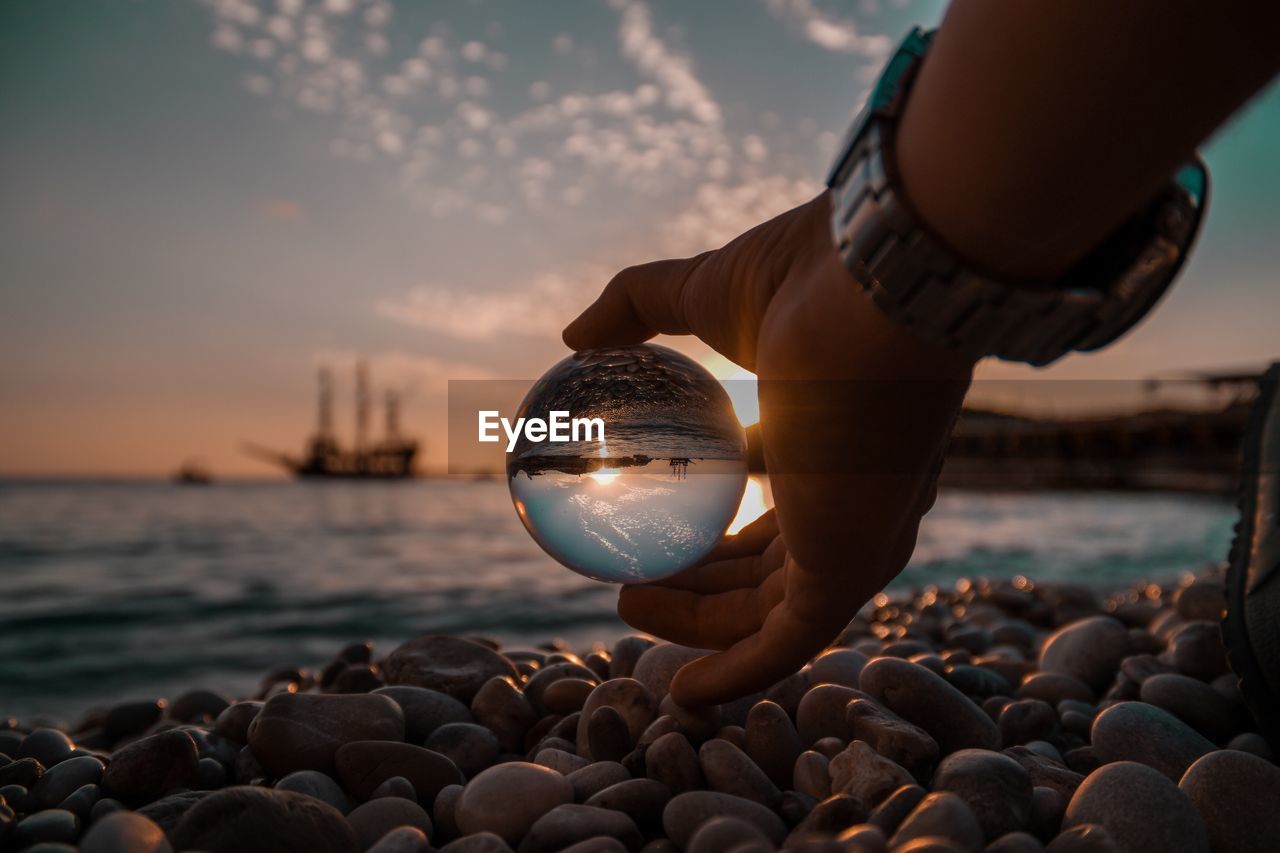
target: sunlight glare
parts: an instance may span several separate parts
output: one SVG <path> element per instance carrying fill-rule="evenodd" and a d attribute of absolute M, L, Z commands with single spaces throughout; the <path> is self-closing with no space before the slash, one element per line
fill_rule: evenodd
<path fill-rule="evenodd" d="M 736 534 L 767 511 L 767 507 L 763 485 L 757 477 L 750 477 L 747 482 L 743 497 L 736 515 L 726 532 L 730 535 Z"/>

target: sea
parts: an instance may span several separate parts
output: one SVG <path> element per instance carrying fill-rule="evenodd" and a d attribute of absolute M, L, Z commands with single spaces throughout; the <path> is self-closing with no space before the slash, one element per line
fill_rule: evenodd
<path fill-rule="evenodd" d="M 398 482 L 220 482 L 204 487 L 157 481 L 0 481 L 0 715 L 30 722 L 73 722 L 91 706 L 178 694 L 197 685 L 245 696 L 268 669 L 281 665 L 321 667 L 347 642 L 369 639 L 382 654 L 413 635 L 436 632 L 485 636 L 525 645 L 561 638 L 578 649 L 613 640 L 628 630 L 615 614 L 616 587 L 575 575 L 546 556 L 519 524 L 504 482 L 439 479 Z M 944 492 L 922 526 L 917 552 L 895 586 L 948 585 L 965 576 L 1012 577 L 1122 585 L 1140 579 L 1165 580 L 1222 560 L 1230 543 L 1236 513 L 1230 502 L 1207 497 L 1161 494 Z"/>

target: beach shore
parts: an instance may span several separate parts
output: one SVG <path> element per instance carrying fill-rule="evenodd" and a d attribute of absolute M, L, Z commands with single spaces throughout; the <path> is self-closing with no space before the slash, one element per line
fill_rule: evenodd
<path fill-rule="evenodd" d="M 764 693 L 714 708 L 680 709 L 666 693 L 674 671 L 700 652 L 632 634 L 607 647 L 505 647 L 483 637 L 421 636 L 387 650 L 355 641 L 316 669 L 305 660 L 268 672 L 252 697 L 227 697 L 208 690 L 90 710 L 65 731 L 0 720 L 0 849 L 111 851 L 506 851 L 692 851 L 799 849 L 861 851 L 1016 851 L 1265 850 L 1280 836 L 1280 767 L 1244 707 L 1220 640 L 1223 576 L 1216 568 L 1166 585 L 1144 583 L 1112 594 L 1084 585 L 977 579 L 875 599 L 823 655 Z"/>

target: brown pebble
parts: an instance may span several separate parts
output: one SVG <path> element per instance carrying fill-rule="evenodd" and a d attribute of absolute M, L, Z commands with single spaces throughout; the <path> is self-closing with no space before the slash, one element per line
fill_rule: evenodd
<path fill-rule="evenodd" d="M 1125 853 L 1105 827 L 1097 824 L 1084 824 L 1067 829 L 1050 841 L 1046 848 L 1046 853 Z"/>
<path fill-rule="evenodd" d="M 263 706 L 263 702 L 253 701 L 235 702 L 219 714 L 212 728 L 213 733 L 243 745 L 248 743 L 248 731 L 252 722 Z"/>
<path fill-rule="evenodd" d="M 368 848 L 367 853 L 429 853 L 430 847 L 428 835 L 415 826 L 400 826 L 384 834 L 372 847 Z"/>
<path fill-rule="evenodd" d="M 679 847 L 686 848 L 694 833 L 705 823 L 714 817 L 725 816 L 735 817 L 749 822 L 762 832 L 774 845 L 781 844 L 786 834 L 786 829 L 781 819 L 772 811 L 758 803 L 728 794 L 709 791 L 689 791 L 673 797 L 663 811 L 662 824 L 667 836 Z"/>
<path fill-rule="evenodd" d="M 1156 706 L 1141 702 L 1121 702 L 1102 711 L 1095 720 L 1091 732 L 1092 747 L 1101 762 L 1134 761 L 1156 768 L 1175 783 L 1195 760 L 1214 749 L 1213 744 L 1177 718 Z"/>
<path fill-rule="evenodd" d="M 592 762 L 588 759 L 576 755 L 564 749 L 554 748 L 544 748 L 539 750 L 533 763 L 550 768 L 566 776 L 573 772 L 590 766 Z M 566 741 L 565 746 L 570 746 Z"/>
<path fill-rule="evenodd" d="M 1183 626 L 1170 638 L 1169 645 L 1175 665 L 1185 674 L 1207 682 L 1228 671 L 1226 652 L 1222 640 L 1220 625 L 1216 622 L 1196 621 Z"/>
<path fill-rule="evenodd" d="M 933 778 L 934 791 L 949 791 L 956 794 L 967 804 L 979 821 L 986 839 L 993 840 L 1003 834 L 1023 828 L 1029 820 L 1033 796 L 1033 787 L 1029 774 L 1017 761 L 1001 753 L 985 750 L 970 749 L 956 752 L 942 759 Z"/>
<path fill-rule="evenodd" d="M 597 685 L 596 681 L 577 678 L 563 678 L 551 683 L 542 694 L 542 705 L 550 713 L 567 714 L 581 710 L 587 698 Z"/>
<path fill-rule="evenodd" d="M 341 814 L 328 805 L 305 795 L 256 787 L 234 786 L 212 793 L 190 807 L 174 829 L 170 837 L 176 849 L 221 851 L 234 849 L 238 853 L 272 853 L 283 850 L 305 850 L 311 853 L 353 853 L 360 850 L 353 831 Z"/>
<path fill-rule="evenodd" d="M 172 848 L 162 829 L 155 822 L 134 811 L 116 811 L 94 821 L 79 843 L 80 853 L 172 853 Z"/>
<path fill-rule="evenodd" d="M 371 693 L 391 698 L 401 709 L 406 723 L 404 738 L 407 742 L 421 745 L 438 727 L 451 723 L 468 723 L 473 721 L 473 717 L 467 705 L 455 698 L 437 690 L 407 685 L 378 687 Z"/>
<path fill-rule="evenodd" d="M 845 829 L 837 838 L 837 843 L 842 844 L 842 853 L 884 853 L 888 850 L 886 837 L 878 827 L 870 824 L 858 824 Z"/>
<path fill-rule="evenodd" d="M 776 808 L 782 793 L 760 767 L 756 765 L 746 753 L 729 743 L 716 739 L 712 739 L 703 744 L 698 752 L 699 763 L 708 788 L 752 800 L 770 808 Z"/>
<path fill-rule="evenodd" d="M 1206 825 L 1212 849 L 1248 853 L 1274 850 L 1280 835 L 1280 811 L 1275 807 L 1280 801 L 1280 767 L 1249 753 L 1227 749 L 1210 752 L 1193 763 L 1182 778 L 1178 787 L 1192 802 Z"/>
<path fill-rule="evenodd" d="M 698 745 L 713 737 L 723 723 L 723 713 L 720 705 L 687 708 L 677 705 L 670 693 L 659 702 L 658 714 L 670 716 L 676 720 L 679 730 L 690 740 L 691 744 Z"/>
<path fill-rule="evenodd" d="M 860 698 L 867 698 L 867 694 L 858 689 L 834 684 L 819 684 L 809 689 L 800 701 L 796 713 L 796 729 L 802 745 L 809 749 L 818 740 L 825 737 L 834 737 L 841 741 L 841 747 L 853 737 L 853 731 L 845 710 L 850 701 Z"/>
<path fill-rule="evenodd" d="M 966 748 L 996 749 L 999 745 L 1000 734 L 995 724 L 980 708 L 940 676 L 922 666 L 894 658 L 878 658 L 870 661 L 862 672 L 862 689 L 901 717 L 925 730 L 935 739 L 943 754 Z"/>
<path fill-rule="evenodd" d="M 541 714 L 553 713 L 544 706 L 543 697 L 546 691 L 553 684 L 562 679 L 572 678 L 596 683 L 596 673 L 583 664 L 571 661 L 559 661 L 544 666 L 533 674 L 524 685 L 524 695 L 533 707 Z"/>
<path fill-rule="evenodd" d="M 1015 692 L 1017 698 L 1033 698 L 1040 699 L 1056 706 L 1059 702 L 1069 699 L 1089 703 L 1094 701 L 1095 693 L 1087 684 L 1079 679 L 1065 673 L 1055 672 L 1037 672 L 1025 677 Z"/>
<path fill-rule="evenodd" d="M 663 643 L 654 646 L 645 651 L 637 661 L 631 676 L 645 686 L 656 701 L 661 701 L 669 691 L 671 681 L 677 671 L 686 664 L 710 653 L 708 650 L 696 649 L 670 643 Z"/>
<path fill-rule="evenodd" d="M 825 651 L 808 665 L 808 680 L 812 684 L 830 683 L 858 689 L 861 671 L 869 659 L 860 652 L 847 648 L 836 648 Z"/>
<path fill-rule="evenodd" d="M 439 753 L 411 744 L 387 741 L 372 740 L 347 743 L 337 750 L 335 760 L 336 774 L 343 784 L 344 788 L 358 799 L 367 799 L 378 786 L 391 777 L 399 776 L 409 780 L 417 793 L 418 801 L 425 805 L 431 804 L 441 789 L 448 785 L 462 783 L 463 776 L 453 762 Z"/>
<path fill-rule="evenodd" d="M 194 787 L 197 781 L 199 756 L 195 742 L 187 732 L 170 730 L 135 741 L 114 752 L 102 776 L 102 788 L 111 796 L 131 806 L 145 804 L 177 790 Z"/>
<path fill-rule="evenodd" d="M 495 763 L 500 753 L 500 743 L 491 731 L 482 725 L 458 722 L 444 724 L 433 731 L 423 744 L 426 748 L 449 758 L 466 777 L 471 777 Z"/>
<path fill-rule="evenodd" d="M 636 664 L 643 653 L 656 644 L 654 639 L 645 635 L 632 634 L 623 637 L 616 642 L 611 652 L 608 678 L 618 678 L 631 677 Z"/>
<path fill-rule="evenodd" d="M 671 790 L 661 783 L 648 778 L 636 778 L 614 784 L 595 794 L 586 801 L 586 805 L 612 809 L 626 813 L 640 826 L 647 829 L 658 827 L 661 823 L 663 811 L 672 796 Z"/>
<path fill-rule="evenodd" d="M 347 816 L 347 821 L 355 833 L 358 845 L 363 850 L 367 849 L 397 827 L 410 826 L 418 829 L 429 839 L 432 833 L 432 823 L 426 811 L 413 800 L 396 797 L 386 797 L 371 800 L 353 809 Z"/>
<path fill-rule="evenodd" d="M 442 847 L 439 853 L 513 853 L 512 849 L 503 838 L 492 832 L 480 832 L 459 838 Z"/>
<path fill-rule="evenodd" d="M 1038 669 L 1043 672 L 1059 672 L 1075 677 L 1096 691 L 1105 687 L 1112 679 L 1122 659 L 1129 654 L 1129 641 L 1128 630 L 1123 623 L 1109 616 L 1092 616 L 1061 627 L 1047 639 L 1041 649 Z"/>
<path fill-rule="evenodd" d="M 1132 761 L 1118 761 L 1101 767 L 1089 776 L 1072 797 L 1063 820 L 1063 828 L 1068 829 L 1083 824 L 1102 824 L 1120 848 L 1132 853 L 1208 853 L 1209 837 L 1204 824 L 1188 797 L 1160 771 Z"/>
<path fill-rule="evenodd" d="M 309 769 L 331 774 L 334 768 L 334 756 L 340 746 L 355 741 L 402 741 L 405 733 L 404 717 L 399 705 L 388 696 L 375 694 L 354 695 L 300 694 L 283 693 L 270 697 L 249 727 L 249 746 L 258 762 L 273 774 L 282 775 L 298 770 Z"/>
<path fill-rule="evenodd" d="M 548 768 L 524 762 L 509 762 L 489 768 L 467 783 L 454 808 L 454 817 L 459 831 L 467 835 L 480 832 L 492 832 L 500 836 L 509 844 L 517 844 L 537 819 L 557 806 L 573 801 L 573 786 L 564 776 Z"/>
<path fill-rule="evenodd" d="M 749 713 L 745 729 L 745 740 L 744 751 L 780 790 L 792 786 L 796 761 L 802 751 L 799 736 L 790 718 L 781 706 L 768 700 L 762 700 L 754 705 Z"/>
<path fill-rule="evenodd" d="M 555 807 L 537 819 L 519 845 L 517 853 L 553 853 L 590 839 L 605 838 L 615 839 L 623 845 L 624 849 L 637 850 L 641 845 L 643 839 L 634 821 L 624 813 L 616 810 L 583 805 L 566 804 Z"/>
<path fill-rule="evenodd" d="M 844 751 L 831 760 L 829 767 L 832 794 L 842 793 L 856 797 L 871 807 L 899 788 L 913 783 L 913 778 L 904 768 L 878 753 L 865 741 L 853 741 Z"/>
<path fill-rule="evenodd" d="M 831 795 L 831 782 L 829 770 L 829 760 L 825 755 L 812 751 L 805 751 L 798 756 L 793 770 L 793 788 L 820 800 L 824 799 Z"/>
<path fill-rule="evenodd" d="M 1044 847 L 1035 836 L 1023 831 L 1007 833 L 986 846 L 983 853 L 1043 853 Z"/>
<path fill-rule="evenodd" d="M 920 779 L 927 779 L 940 754 L 938 744 L 925 730 L 903 719 L 875 702 L 865 699 L 855 699 L 846 706 L 846 713 L 856 739 L 868 742 L 877 752 L 895 762 Z"/>
<path fill-rule="evenodd" d="M 983 847 L 984 834 L 977 818 L 964 800 L 954 794 L 946 792 L 939 792 L 926 795 L 903 820 L 889 841 L 891 847 L 896 848 L 916 839 L 935 836 L 948 838 L 965 849 L 974 850 Z"/>
<path fill-rule="evenodd" d="M 867 821 L 881 830 L 886 838 L 894 833 L 908 814 L 918 805 L 928 792 L 919 785 L 911 784 L 902 786 L 886 797 L 869 814 Z"/>
<path fill-rule="evenodd" d="M 596 761 L 619 761 L 632 749 L 632 740 L 626 721 L 616 708 L 605 705 L 595 709 L 587 723 L 587 737 L 589 752 Z"/>
<path fill-rule="evenodd" d="M 703 788 L 704 780 L 697 754 L 682 733 L 670 732 L 657 739 L 644 753 L 647 778 L 662 782 L 674 795 Z"/>
<path fill-rule="evenodd" d="M 720 816 L 712 818 L 701 825 L 694 833 L 687 846 L 687 853 L 722 853 L 722 851 L 737 850 L 744 844 L 763 843 L 772 851 L 773 846 L 757 826 L 740 818 L 727 816 Z"/>
<path fill-rule="evenodd" d="M 1142 701 L 1162 708 L 1180 719 L 1212 741 L 1218 742 L 1229 737 L 1232 731 L 1232 708 L 1228 701 L 1214 688 L 1197 679 L 1179 674 L 1161 674 L 1152 676 L 1142 683 L 1140 697 Z"/>
<path fill-rule="evenodd" d="M 1061 763 L 1026 746 L 1016 746 L 1004 750 L 1004 754 L 1016 761 L 1026 770 L 1034 786 L 1052 788 L 1068 800 L 1084 779 L 1084 775 L 1074 771 Z"/>
<path fill-rule="evenodd" d="M 516 669 L 505 657 L 482 644 L 456 637 L 437 635 L 426 635 L 406 642 L 397 647 L 386 659 L 383 668 L 388 684 L 417 686 L 441 691 L 468 704 L 486 681 L 495 676 L 518 678 Z"/>
<path fill-rule="evenodd" d="M 631 744 L 635 742 L 656 717 L 659 700 L 650 689 L 638 680 L 629 678 L 616 678 L 602 683 L 593 689 L 582 708 L 582 712 L 577 724 L 576 739 L 578 755 L 592 759 L 588 731 L 590 718 L 598 708 L 606 706 L 614 708 L 625 721 Z M 650 654 L 661 647 L 655 647 L 645 654 Z"/>
<path fill-rule="evenodd" d="M 525 736 L 539 720 L 537 713 L 521 692 L 508 677 L 495 676 L 483 685 L 472 700 L 470 711 L 476 722 L 488 728 L 497 738 L 502 749 L 507 752 L 520 752 L 525 748 Z"/>
<path fill-rule="evenodd" d="M 566 775 L 573 787 L 575 802 L 581 803 L 608 787 L 631 778 L 630 774 L 623 765 L 617 762 L 601 760 Z"/>

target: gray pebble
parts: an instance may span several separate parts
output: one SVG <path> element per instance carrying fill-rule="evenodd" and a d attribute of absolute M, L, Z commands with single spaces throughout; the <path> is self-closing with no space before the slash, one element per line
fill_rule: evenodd
<path fill-rule="evenodd" d="M 446 756 L 469 778 L 495 763 L 500 752 L 500 744 L 495 735 L 484 726 L 466 722 L 450 722 L 437 727 L 425 740 L 425 747 Z"/>
<path fill-rule="evenodd" d="M 80 843 L 81 853 L 172 853 L 172 848 L 162 829 L 155 823 L 138 812 L 117 811 L 94 820 Z"/>
<path fill-rule="evenodd" d="M 1087 823 L 1104 825 L 1120 848 L 1131 853 L 1208 853 L 1209 837 L 1204 824 L 1188 797 L 1162 773 L 1150 767 L 1130 761 L 1118 761 L 1100 768 L 1089 776 L 1072 797 L 1063 820 L 1064 830 Z"/>
<path fill-rule="evenodd" d="M 707 821 L 718 816 L 736 817 L 755 825 L 774 845 L 782 843 L 787 831 L 781 819 L 772 811 L 758 803 L 728 794 L 709 791 L 690 791 L 674 796 L 663 810 L 662 824 L 667 836 L 679 847 L 686 848 L 694 833 Z"/>
<path fill-rule="evenodd" d="M 552 853 L 586 840 L 601 837 L 613 838 L 621 842 L 625 848 L 635 850 L 641 846 L 642 836 L 634 821 L 622 811 L 584 805 L 565 804 L 548 811 L 534 823 L 517 848 L 518 853 Z"/>
<path fill-rule="evenodd" d="M 1214 749 L 1213 744 L 1177 718 L 1156 706 L 1140 702 L 1122 702 L 1105 709 L 1095 719 L 1091 732 L 1092 747 L 1101 762 L 1135 761 L 1157 769 L 1176 783 L 1195 760 Z"/>
<path fill-rule="evenodd" d="M 630 774 L 622 764 L 612 761 L 596 761 L 590 765 L 570 773 L 566 777 L 573 786 L 575 802 L 581 803 L 608 787 L 631 778 Z"/>
<path fill-rule="evenodd" d="M 1030 818 L 1033 793 L 1033 787 L 1029 774 L 1017 761 L 1001 753 L 984 750 L 960 750 L 942 760 L 933 778 L 934 791 L 950 791 L 965 801 L 977 818 L 987 840 L 992 840 L 1006 833 L 1022 829 Z"/>
<path fill-rule="evenodd" d="M 964 800 L 954 794 L 946 792 L 939 792 L 926 795 L 903 820 L 889 841 L 890 846 L 895 848 L 917 839 L 934 836 L 948 838 L 965 849 L 974 850 L 983 847 L 984 834 L 977 818 Z"/>
<path fill-rule="evenodd" d="M 394 829 L 404 826 L 413 826 L 430 838 L 432 831 L 432 823 L 426 811 L 413 800 L 396 797 L 387 797 L 371 800 L 353 809 L 345 818 L 354 832 L 360 849 L 365 851 Z"/>
<path fill-rule="evenodd" d="M 894 658 L 878 658 L 870 661 L 862 672 L 862 689 L 903 718 L 927 731 L 937 742 L 943 754 L 966 748 L 996 749 L 999 745 L 1000 734 L 996 725 L 981 709 L 937 674 L 922 666 Z"/>
<path fill-rule="evenodd" d="M 275 783 L 275 789 L 308 795 L 326 803 L 345 815 L 351 810 L 351 802 L 339 784 L 326 774 L 312 770 L 302 770 L 289 774 Z"/>
<path fill-rule="evenodd" d="M 1191 801 L 1205 823 L 1212 849 L 1244 853 L 1274 850 L 1280 835 L 1280 811 L 1275 807 L 1280 801 L 1280 768 L 1270 762 L 1249 753 L 1229 749 L 1210 752 L 1193 763 L 1182 778 L 1178 787 Z"/>

